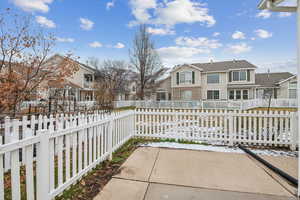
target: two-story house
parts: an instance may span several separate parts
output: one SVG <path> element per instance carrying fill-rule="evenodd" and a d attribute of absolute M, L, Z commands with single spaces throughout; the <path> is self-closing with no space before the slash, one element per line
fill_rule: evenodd
<path fill-rule="evenodd" d="M 207 63 L 187 64 L 175 67 L 171 73 L 172 100 L 225 100 L 230 99 L 234 100 L 245 99 L 249 99 L 254 97 L 255 86 L 255 70 L 257 67 L 250 63 L 244 60 L 235 60 L 237 61 L 214 62 Z"/>
<path fill-rule="evenodd" d="M 52 97 L 50 96 L 56 95 L 64 98 L 69 100 L 82 101 L 92 101 L 95 99 L 94 96 L 95 89 L 94 89 L 96 69 L 93 68 L 81 63 L 74 60 L 78 65 L 78 69 L 72 76 L 68 77 L 66 77 L 62 85 L 56 86 L 57 85 L 55 80 L 47 83 L 45 84 L 48 84 L 48 90 L 46 95 L 43 95 L 47 98 Z M 54 65 L 58 65 L 62 62 L 64 58 L 57 54 L 49 58 L 46 62 L 46 64 Z"/>
<path fill-rule="evenodd" d="M 266 93 L 272 91 L 273 98 L 296 98 L 296 76 L 290 73 L 278 73 L 256 74 L 257 67 L 245 60 L 232 60 L 234 61 L 213 62 L 205 63 L 187 64 L 175 66 L 171 72 L 169 77 L 159 82 L 156 91 L 156 100 L 236 100 L 245 100 L 257 98 L 264 98 Z"/>

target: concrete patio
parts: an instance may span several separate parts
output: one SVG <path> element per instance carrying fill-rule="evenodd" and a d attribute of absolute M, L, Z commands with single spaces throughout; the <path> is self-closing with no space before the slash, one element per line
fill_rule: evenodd
<path fill-rule="evenodd" d="M 216 199 L 229 200 L 235 199 L 252 200 L 256 199 L 265 200 L 285 200 L 296 199 L 293 195 L 297 190 L 245 154 L 187 150 L 183 150 L 159 148 L 141 147 L 134 152 L 122 166 L 120 174 L 116 175 L 104 188 L 94 200 L 162 200 L 166 199 L 175 200 L 218 200 Z M 297 177 L 297 159 L 288 157 L 277 157 L 265 156 L 264 158 L 274 165 L 284 170 L 293 176 Z"/>

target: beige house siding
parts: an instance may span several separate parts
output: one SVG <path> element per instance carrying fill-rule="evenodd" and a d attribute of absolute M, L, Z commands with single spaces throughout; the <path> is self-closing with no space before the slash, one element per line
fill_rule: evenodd
<path fill-rule="evenodd" d="M 201 98 L 201 88 L 199 87 L 181 87 L 179 88 L 173 88 L 172 90 L 172 94 L 173 100 L 183 100 L 182 97 L 182 93 L 185 91 L 191 91 L 192 93 L 192 98 L 189 100 L 200 100 Z"/>
<path fill-rule="evenodd" d="M 94 73 L 89 70 L 85 69 L 87 68 L 81 67 L 80 66 L 79 70 L 70 77 L 69 77 L 66 79 L 73 83 L 83 88 L 87 88 L 87 86 L 85 83 L 84 85 L 85 81 L 84 75 L 86 74 L 90 74 L 93 78 L 93 82 L 95 80 Z"/>
<path fill-rule="evenodd" d="M 190 87 L 200 87 L 201 85 L 201 72 L 200 70 L 195 68 L 195 67 L 184 66 L 174 70 L 171 74 L 171 88 Z M 195 83 L 193 84 L 181 84 L 177 85 L 176 78 L 176 73 L 179 72 L 179 73 L 185 71 L 194 71 L 195 73 Z"/>
<path fill-rule="evenodd" d="M 171 91 L 171 77 L 170 77 L 166 79 L 162 81 L 161 81 L 157 88 L 157 90 L 164 90 L 168 92 L 169 93 L 171 93 L 172 89 Z"/>
<path fill-rule="evenodd" d="M 212 73 L 203 73 L 202 80 L 202 95 L 201 99 L 207 100 L 207 91 L 210 90 L 218 90 L 220 95 L 220 100 L 228 99 L 227 98 L 227 87 L 228 77 L 227 73 L 223 72 L 219 72 L 218 75 L 219 73 L 220 82 L 217 84 L 208 84 L 207 81 L 207 75 Z"/>
<path fill-rule="evenodd" d="M 285 99 L 290 98 L 289 95 L 289 85 L 292 81 L 293 82 L 297 81 L 297 77 L 295 77 L 291 79 L 282 83 L 281 85 L 280 83 L 280 88 L 278 90 L 277 98 L 281 98 Z"/>

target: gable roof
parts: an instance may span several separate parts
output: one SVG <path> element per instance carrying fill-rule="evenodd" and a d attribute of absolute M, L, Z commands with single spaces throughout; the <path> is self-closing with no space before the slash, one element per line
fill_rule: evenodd
<path fill-rule="evenodd" d="M 204 63 L 196 63 L 188 65 L 186 64 L 181 66 L 193 66 L 199 68 L 201 71 L 206 72 L 214 72 L 227 71 L 237 69 L 256 69 L 257 67 L 249 62 L 245 60 L 235 60 L 231 61 L 214 62 Z"/>
<path fill-rule="evenodd" d="M 295 76 L 295 75 L 289 72 L 277 72 L 275 73 L 257 73 L 255 76 L 255 84 L 265 87 L 274 87 L 278 86 L 279 82 L 283 81 L 292 77 Z"/>
<path fill-rule="evenodd" d="M 71 60 L 76 63 L 80 65 L 80 66 L 84 68 L 88 71 L 93 72 L 91 73 L 96 73 L 98 70 L 94 68 L 82 63 L 70 58 L 70 60 Z M 50 62 L 55 61 L 55 59 L 64 59 L 64 57 L 62 55 L 56 54 L 52 56 L 47 60 L 46 61 L 45 63 L 52 63 Z M 58 64 L 60 63 L 55 63 Z"/>

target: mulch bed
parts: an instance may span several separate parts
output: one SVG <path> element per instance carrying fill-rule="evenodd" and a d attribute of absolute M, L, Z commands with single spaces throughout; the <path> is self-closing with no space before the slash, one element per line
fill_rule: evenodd
<path fill-rule="evenodd" d="M 113 161 L 105 161 L 99 165 L 84 177 L 76 184 L 72 186 L 67 190 L 60 196 L 55 198 L 58 200 L 92 200 L 103 188 L 111 179 L 116 174 L 120 173 L 120 167 L 139 145 L 145 141 L 138 139 L 132 139 L 122 146 L 118 151 L 113 154 Z"/>

